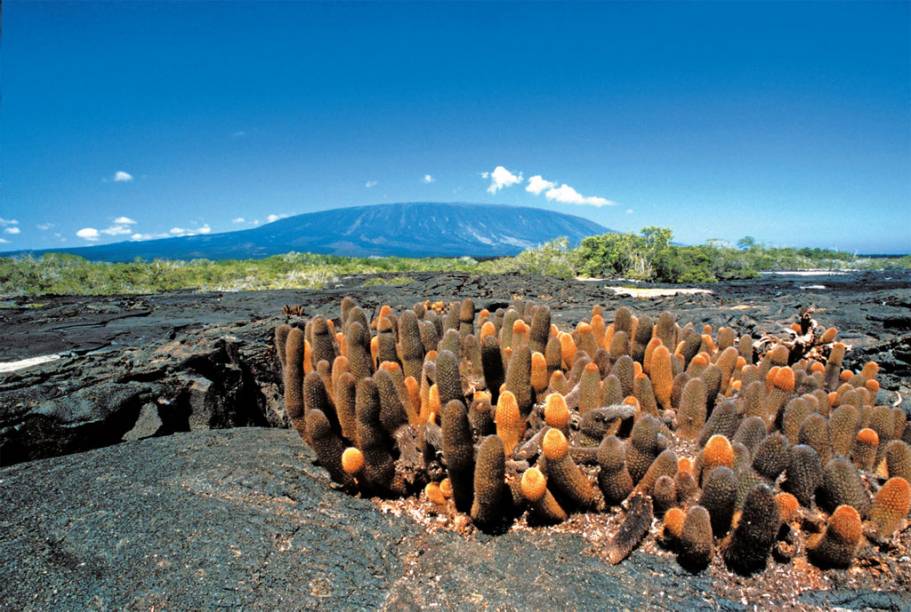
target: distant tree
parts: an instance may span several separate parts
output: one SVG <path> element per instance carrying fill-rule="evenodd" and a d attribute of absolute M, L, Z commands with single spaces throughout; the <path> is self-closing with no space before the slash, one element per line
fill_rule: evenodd
<path fill-rule="evenodd" d="M 753 249 L 756 245 L 756 240 L 751 236 L 746 236 L 737 241 L 736 245 L 739 249 L 744 250 L 749 250 Z"/>

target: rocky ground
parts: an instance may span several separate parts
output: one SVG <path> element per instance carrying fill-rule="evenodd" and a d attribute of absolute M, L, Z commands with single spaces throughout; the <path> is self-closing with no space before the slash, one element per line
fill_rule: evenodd
<path fill-rule="evenodd" d="M 759 336 L 793 321 L 800 307 L 816 305 L 816 319 L 841 329 L 840 338 L 852 345 L 848 365 L 878 360 L 884 388 L 911 398 L 911 274 L 870 273 L 820 278 L 785 276 L 711 286 L 712 293 L 641 299 L 617 296 L 602 282 L 572 282 L 516 276 L 480 277 L 464 274 L 413 274 L 414 283 L 400 287 L 363 287 L 364 277 L 351 277 L 326 290 L 82 298 L 45 298 L 4 303 L 0 312 L 0 364 L 46 355 L 62 355 L 58 360 L 0 375 L 0 465 L 16 464 L 0 471 L 0 605 L 14 608 L 286 606 L 415 607 L 419 606 L 524 608 L 560 602 L 575 607 L 737 607 L 781 601 L 774 592 L 760 601 L 738 597 L 712 574 L 686 575 L 671 558 L 641 550 L 619 566 L 606 566 L 586 538 L 556 530 L 516 531 L 497 538 L 429 530 L 407 517 L 381 513 L 372 503 L 332 491 L 295 434 L 267 427 L 284 425 L 278 366 L 270 339 L 285 304 L 302 305 L 306 317 L 318 313 L 337 317 L 340 297 L 351 294 L 364 306 L 408 306 L 423 298 L 450 300 L 472 296 L 477 306 L 491 309 L 518 297 L 551 304 L 556 324 L 568 327 L 590 313 L 591 304 L 601 304 L 609 312 L 621 304 L 652 313 L 673 309 L 681 320 L 724 325 Z M 840 588 L 837 574 L 821 588 L 802 592 L 798 604 L 810 606 L 911 608 L 907 594 Z"/>

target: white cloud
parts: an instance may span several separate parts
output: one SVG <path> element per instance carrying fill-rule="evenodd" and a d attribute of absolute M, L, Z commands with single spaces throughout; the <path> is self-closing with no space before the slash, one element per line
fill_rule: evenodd
<path fill-rule="evenodd" d="M 495 167 L 494 171 L 482 173 L 482 178 L 489 178 L 491 182 L 487 189 L 489 193 L 494 194 L 498 191 L 505 188 L 521 183 L 523 179 L 521 172 L 516 175 L 501 165 Z"/>
<path fill-rule="evenodd" d="M 0 239 L 0 244 L 9 244 L 10 242 L 11 241 L 1 238 Z"/>
<path fill-rule="evenodd" d="M 242 224 L 246 223 L 246 221 L 244 217 L 237 217 L 233 219 L 232 218 L 232 223 L 237 224 Z"/>
<path fill-rule="evenodd" d="M 168 235 L 177 237 L 186 236 L 192 236 L 200 234 L 207 234 L 211 233 L 211 228 L 208 224 L 204 224 L 196 229 L 189 228 L 173 227 L 168 231 Z"/>
<path fill-rule="evenodd" d="M 138 222 L 133 219 L 125 216 L 120 216 L 114 219 L 114 223 L 118 225 L 134 225 Z"/>
<path fill-rule="evenodd" d="M 422 178 L 422 182 L 426 184 L 429 184 L 434 182 L 435 180 L 433 176 L 429 174 L 425 174 Z"/>
<path fill-rule="evenodd" d="M 369 180 L 365 182 L 365 187 L 369 189 L 374 187 L 378 185 L 378 181 L 376 180 Z"/>
<path fill-rule="evenodd" d="M 554 188 L 556 186 L 553 182 L 546 180 L 540 175 L 534 175 L 528 179 L 528 183 L 526 187 L 526 191 L 535 195 L 538 195 L 544 191 Z"/>
<path fill-rule="evenodd" d="M 544 194 L 545 198 L 549 201 L 565 204 L 588 205 L 599 207 L 615 205 L 617 203 L 600 196 L 585 196 L 566 183 L 559 184 L 554 181 L 547 180 L 541 175 L 533 175 L 528 180 L 525 191 L 534 195 Z M 503 166 L 497 166 L 493 171 L 481 173 L 481 178 L 491 180 L 487 190 L 491 195 L 496 193 L 500 190 L 523 182 L 523 173 L 514 174 Z"/>
<path fill-rule="evenodd" d="M 168 238 L 172 236 L 167 232 L 161 233 L 146 233 L 134 232 L 130 237 L 131 240 L 136 241 L 141 241 L 146 240 Z"/>
<path fill-rule="evenodd" d="M 21 233 L 21 229 L 17 226 L 9 226 L 11 227 L 6 227 L 4 230 L 5 233 L 13 235 L 17 235 Z"/>
<path fill-rule="evenodd" d="M 627 208 L 625 212 L 628 215 L 630 215 L 634 213 L 634 210 L 631 208 Z"/>
<path fill-rule="evenodd" d="M 603 197 L 595 196 L 584 196 L 570 186 L 564 183 L 557 187 L 552 187 L 545 192 L 545 197 L 550 201 L 566 204 L 590 205 L 598 207 L 615 204 L 613 202 Z"/>
<path fill-rule="evenodd" d="M 36 225 L 37 229 L 41 230 L 42 231 L 46 231 L 54 227 L 54 224 L 50 223 L 44 223 Z"/>
<path fill-rule="evenodd" d="M 114 173 L 113 180 L 115 182 L 130 182 L 133 180 L 133 176 L 129 173 L 125 171 L 119 170 Z"/>
<path fill-rule="evenodd" d="M 282 214 L 273 214 L 275 213 L 267 215 L 266 219 L 266 223 L 271 223 L 287 216 L 288 215 Z"/>
<path fill-rule="evenodd" d="M 133 230 L 127 226 L 123 225 L 113 225 L 105 229 L 100 230 L 100 233 L 105 235 L 114 236 L 125 235 L 130 234 Z"/>
<path fill-rule="evenodd" d="M 97 241 L 99 238 L 99 231 L 95 228 L 90 227 L 86 227 L 81 229 L 76 232 L 76 236 L 85 240 L 90 241 Z"/>
<path fill-rule="evenodd" d="M 17 225 L 19 224 L 18 220 L 14 219 L 6 219 L 2 217 L 0 217 L 0 227 L 4 226 Z"/>

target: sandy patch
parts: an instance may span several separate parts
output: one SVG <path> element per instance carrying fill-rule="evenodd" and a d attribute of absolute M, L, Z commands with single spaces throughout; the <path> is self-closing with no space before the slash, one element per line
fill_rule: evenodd
<path fill-rule="evenodd" d="M 7 373 L 34 366 L 53 361 L 61 358 L 61 355 L 57 354 L 52 354 L 15 361 L 7 362 L 0 362 L 0 373 Z"/>
<path fill-rule="evenodd" d="M 711 290 L 699 288 L 667 288 L 607 287 L 617 295 L 626 295 L 637 298 L 646 298 L 672 296 L 682 294 L 688 295 L 691 294 L 712 294 Z"/>

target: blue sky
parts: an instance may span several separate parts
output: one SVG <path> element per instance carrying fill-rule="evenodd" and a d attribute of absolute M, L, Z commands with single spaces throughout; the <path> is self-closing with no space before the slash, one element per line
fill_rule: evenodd
<path fill-rule="evenodd" d="M 238 229 L 282 215 L 350 205 L 399 201 L 471 201 L 538 206 L 587 217 L 618 230 L 667 225 L 683 243 L 751 235 L 770 244 L 836 247 L 867 252 L 911 252 L 911 3 L 440 4 L 72 3 L 4 2 L 0 70 L 0 250 L 88 244 L 161 235 Z"/>

